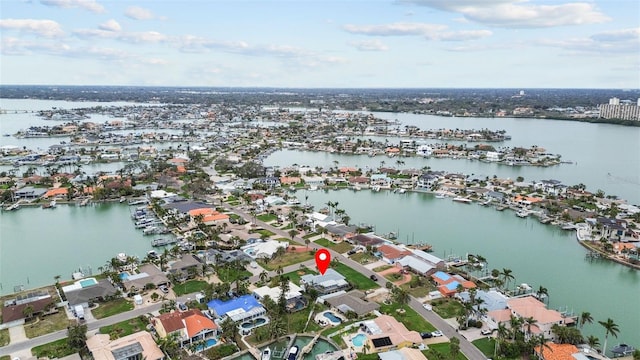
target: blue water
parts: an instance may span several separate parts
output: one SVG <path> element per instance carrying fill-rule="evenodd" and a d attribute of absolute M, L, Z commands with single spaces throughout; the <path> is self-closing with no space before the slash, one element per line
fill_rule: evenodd
<path fill-rule="evenodd" d="M 196 348 L 198 352 L 209 348 L 216 345 L 217 344 L 217 340 L 212 338 L 208 339 L 207 339 L 204 345 L 200 345 Z"/>
<path fill-rule="evenodd" d="M 265 323 L 266 323 L 266 319 L 262 318 L 257 318 L 257 319 L 250 321 L 242 323 L 241 326 L 244 329 L 248 329 L 252 328 L 257 327 Z"/>
<path fill-rule="evenodd" d="M 91 278 L 87 279 L 85 279 L 80 281 L 80 285 L 84 288 L 98 284 L 97 283 L 97 281 L 95 279 Z"/>
<path fill-rule="evenodd" d="M 335 316 L 332 312 L 328 311 L 323 314 L 323 315 L 331 321 L 331 322 L 336 323 L 341 323 L 341 319 Z"/>
<path fill-rule="evenodd" d="M 129 274 L 125 272 L 123 272 L 119 274 L 120 279 L 122 280 L 126 280 L 129 276 Z"/>
<path fill-rule="evenodd" d="M 356 346 L 363 346 L 365 341 L 366 341 L 366 336 L 363 334 L 359 334 L 357 335 L 351 339 L 352 343 Z"/>

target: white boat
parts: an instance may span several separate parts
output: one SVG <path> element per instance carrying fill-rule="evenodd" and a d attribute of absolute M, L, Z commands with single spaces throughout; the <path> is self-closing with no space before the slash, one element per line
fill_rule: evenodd
<path fill-rule="evenodd" d="M 267 347 L 262 351 L 261 360 L 270 360 L 271 355 L 271 351 L 270 348 Z"/>
<path fill-rule="evenodd" d="M 439 199 L 443 199 L 447 197 L 446 196 L 444 193 L 436 193 L 435 198 Z"/>
<path fill-rule="evenodd" d="M 530 214 L 531 213 L 527 210 L 523 209 L 516 212 L 516 216 L 520 217 L 521 218 L 525 218 L 529 216 Z"/>
<path fill-rule="evenodd" d="M 454 201 L 467 204 L 471 204 L 473 202 L 470 199 L 458 196 L 459 197 L 456 197 L 452 200 Z"/>
<path fill-rule="evenodd" d="M 406 193 L 406 189 L 402 188 L 401 187 L 398 191 L 398 193 L 402 194 Z"/>
<path fill-rule="evenodd" d="M 287 360 L 296 360 L 297 356 L 298 358 L 299 347 L 296 345 L 295 345 L 291 347 L 288 354 Z"/>
<path fill-rule="evenodd" d="M 380 191 L 381 187 L 380 189 L 380 186 L 375 186 L 370 189 L 374 192 L 376 192 Z"/>
<path fill-rule="evenodd" d="M 43 204 L 42 207 L 44 209 L 52 209 L 56 207 L 56 202 L 57 201 L 53 200 L 51 202 L 47 204 Z"/>

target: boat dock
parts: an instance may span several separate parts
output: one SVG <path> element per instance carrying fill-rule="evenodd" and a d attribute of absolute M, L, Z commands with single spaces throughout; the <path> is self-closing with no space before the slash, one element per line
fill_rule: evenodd
<path fill-rule="evenodd" d="M 301 356 L 303 356 L 310 352 L 315 344 L 317 340 L 320 336 L 320 333 L 319 333 L 314 336 L 314 337 L 309 343 L 304 346 L 301 352 Z"/>

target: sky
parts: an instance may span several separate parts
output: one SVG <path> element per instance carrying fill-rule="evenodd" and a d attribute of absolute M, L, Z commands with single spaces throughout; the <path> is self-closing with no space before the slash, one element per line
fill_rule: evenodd
<path fill-rule="evenodd" d="M 283 0 L 179 0 L 0 0 L 0 84 L 25 85 L 92 85 L 341 88 L 605 88 L 640 89 L 640 0 L 592 0 L 574 2 L 563 0 Z"/>

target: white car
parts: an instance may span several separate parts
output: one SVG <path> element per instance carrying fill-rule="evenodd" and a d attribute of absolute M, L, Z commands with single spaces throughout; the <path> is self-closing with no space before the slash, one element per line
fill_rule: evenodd
<path fill-rule="evenodd" d="M 434 337 L 439 337 L 443 336 L 443 333 L 440 331 L 435 331 L 430 334 Z"/>
<path fill-rule="evenodd" d="M 432 306 L 429 304 L 425 303 L 424 305 L 423 303 L 423 308 L 427 310 L 428 311 L 432 311 Z"/>
<path fill-rule="evenodd" d="M 483 329 L 482 331 L 481 329 L 481 334 L 484 335 L 488 335 L 492 334 L 492 330 L 490 329 Z"/>

